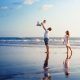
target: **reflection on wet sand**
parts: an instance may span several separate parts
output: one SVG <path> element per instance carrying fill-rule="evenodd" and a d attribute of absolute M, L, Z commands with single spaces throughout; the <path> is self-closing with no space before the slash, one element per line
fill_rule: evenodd
<path fill-rule="evenodd" d="M 66 58 L 63 64 L 64 64 L 64 72 L 66 77 L 68 78 L 70 74 L 70 70 L 69 72 L 70 68 L 70 59 Z"/>
<path fill-rule="evenodd" d="M 49 70 L 48 65 L 49 55 L 50 54 L 46 53 L 46 59 L 45 59 L 43 67 L 44 71 L 44 76 L 42 80 L 51 80 L 51 78 L 50 74 L 48 70 Z"/>

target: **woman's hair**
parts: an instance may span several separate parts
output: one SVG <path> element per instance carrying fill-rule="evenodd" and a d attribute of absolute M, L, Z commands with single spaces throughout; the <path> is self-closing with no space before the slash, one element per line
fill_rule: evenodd
<path fill-rule="evenodd" d="M 69 31 L 67 29 L 66 34 L 66 35 L 70 35 Z"/>

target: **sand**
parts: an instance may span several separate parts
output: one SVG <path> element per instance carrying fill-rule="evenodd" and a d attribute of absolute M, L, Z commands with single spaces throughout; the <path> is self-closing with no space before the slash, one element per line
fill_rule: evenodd
<path fill-rule="evenodd" d="M 13 46 L 15 47 L 7 46 L 0 46 L 0 80 L 42 80 L 42 79 L 44 76 L 44 72 L 43 65 L 46 57 L 46 53 L 44 53 L 45 51 L 45 46 L 40 47 L 35 46 L 34 48 L 34 46 L 30 47 L 32 46 L 24 47 L 19 47 L 19 46 L 17 47 Z M 64 60 L 65 62 L 66 56 L 66 48 L 50 47 L 50 55 L 48 65 L 49 69 L 48 70 L 49 75 L 50 73 L 51 79 L 52 80 L 80 80 L 80 49 L 78 48 L 73 48 L 73 53 L 72 57 L 69 61 L 69 75 L 67 78 L 65 75 L 65 70 L 64 70 L 65 68 L 63 64 Z"/>

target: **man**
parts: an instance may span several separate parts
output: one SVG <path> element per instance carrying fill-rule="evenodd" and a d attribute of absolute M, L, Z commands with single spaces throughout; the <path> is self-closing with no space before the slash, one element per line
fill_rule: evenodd
<path fill-rule="evenodd" d="M 51 31 L 52 30 L 50 26 L 47 30 L 44 25 L 45 25 L 46 21 L 47 20 L 43 20 L 43 22 L 41 24 L 43 28 L 45 31 L 44 36 L 44 40 L 46 48 L 46 52 L 44 53 L 49 53 L 49 45 L 48 47 L 49 35 L 48 37 L 49 31 Z"/>

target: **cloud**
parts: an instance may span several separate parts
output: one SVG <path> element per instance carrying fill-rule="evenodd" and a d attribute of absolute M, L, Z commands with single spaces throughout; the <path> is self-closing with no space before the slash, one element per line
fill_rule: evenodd
<path fill-rule="evenodd" d="M 3 10 L 7 10 L 9 8 L 6 6 L 0 6 L 0 9 Z"/>
<path fill-rule="evenodd" d="M 31 5 L 39 0 L 24 0 L 24 4 L 28 4 Z"/>
<path fill-rule="evenodd" d="M 53 6 L 52 4 L 46 4 L 42 6 L 42 10 L 46 11 L 50 10 Z"/>

